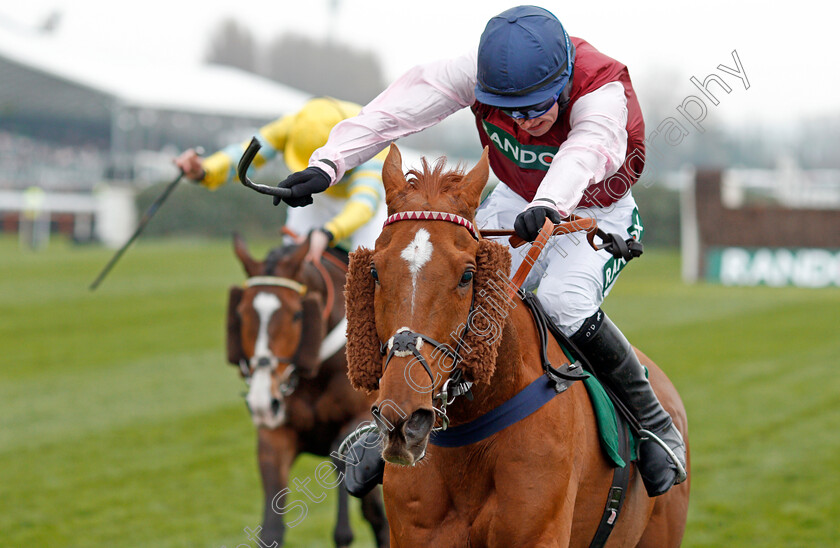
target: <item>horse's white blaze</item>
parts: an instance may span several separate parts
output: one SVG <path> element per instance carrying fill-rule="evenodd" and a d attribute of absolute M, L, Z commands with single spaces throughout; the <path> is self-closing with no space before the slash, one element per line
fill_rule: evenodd
<path fill-rule="evenodd" d="M 252 413 L 252 419 L 256 426 L 266 426 L 270 428 L 278 426 L 283 419 L 283 413 L 278 413 L 275 417 L 271 407 L 273 397 L 271 389 L 272 385 L 272 367 L 257 367 L 252 375 L 246 400 Z M 271 318 L 281 307 L 281 302 L 276 295 L 265 292 L 260 292 L 255 296 L 252 305 L 259 318 L 258 332 L 252 361 L 256 362 L 261 357 L 273 358 L 272 353 L 269 347 L 269 337 L 268 328 Z"/>
<path fill-rule="evenodd" d="M 421 228 L 417 232 L 413 240 L 401 253 L 401 257 L 407 261 L 412 280 L 411 311 L 413 315 L 417 278 L 420 271 L 426 263 L 430 260 L 433 250 L 433 246 L 430 240 L 430 235 L 427 230 Z"/>
<path fill-rule="evenodd" d="M 246 400 L 252 413 L 252 420 L 256 426 L 265 426 L 271 428 L 278 426 L 283 421 L 283 414 L 279 413 L 275 416 L 271 409 L 272 395 L 271 391 L 272 379 L 272 373 L 270 368 L 266 367 L 261 367 L 256 370 L 251 378 L 249 390 Z"/>
<path fill-rule="evenodd" d="M 260 292 L 255 297 L 253 301 L 253 307 L 259 318 L 259 326 L 257 339 L 255 343 L 254 358 L 264 357 L 270 357 L 268 326 L 272 315 L 281 308 L 281 303 L 278 297 L 272 293 Z"/>

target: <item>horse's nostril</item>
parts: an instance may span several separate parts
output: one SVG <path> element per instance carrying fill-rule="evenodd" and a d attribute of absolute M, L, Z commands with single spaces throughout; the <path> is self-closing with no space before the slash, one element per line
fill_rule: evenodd
<path fill-rule="evenodd" d="M 271 407 L 272 413 L 276 415 L 278 412 L 281 404 L 280 400 L 276 398 L 272 398 L 271 405 Z"/>
<path fill-rule="evenodd" d="M 386 432 L 390 430 L 387 426 L 385 421 L 382 419 L 379 408 L 375 405 L 371 407 L 371 413 L 373 417 L 375 423 L 380 432 Z"/>
<path fill-rule="evenodd" d="M 260 357 L 257 361 L 257 367 L 266 367 L 271 365 L 271 361 L 269 357 Z"/>
<path fill-rule="evenodd" d="M 419 409 L 413 413 L 405 425 L 405 433 L 407 437 L 411 437 L 416 439 L 425 437 L 431 429 L 434 420 L 434 416 L 432 411 L 424 409 Z"/>

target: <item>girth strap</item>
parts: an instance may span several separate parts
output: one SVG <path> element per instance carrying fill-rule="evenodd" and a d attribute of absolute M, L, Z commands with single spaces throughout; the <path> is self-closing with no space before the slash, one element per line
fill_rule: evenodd
<path fill-rule="evenodd" d="M 622 508 L 627 489 L 629 485 L 631 468 L 631 455 L 630 440 L 625 423 L 619 418 L 617 431 L 620 454 L 626 465 L 622 467 L 615 467 L 612 485 L 609 491 L 604 512 L 594 537 L 589 548 L 600 548 L 605 545 L 616 523 Z"/>

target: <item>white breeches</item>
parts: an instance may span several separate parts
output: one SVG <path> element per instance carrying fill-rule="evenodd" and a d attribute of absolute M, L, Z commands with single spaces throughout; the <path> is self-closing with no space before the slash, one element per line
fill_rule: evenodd
<path fill-rule="evenodd" d="M 335 198 L 322 193 L 313 195 L 313 203 L 304 207 L 287 207 L 286 226 L 301 236 L 306 236 L 311 231 L 322 226 L 341 212 L 346 204 L 346 200 Z M 371 220 L 350 235 L 350 248 L 345 251 L 352 251 L 361 246 L 373 249 L 387 216 L 387 208 L 384 202 L 379 204 L 379 206 Z M 287 239 L 286 244 L 290 243 L 291 239 Z"/>
<path fill-rule="evenodd" d="M 589 246 L 583 233 L 553 237 L 532 269 L 523 286 L 526 291 L 534 290 L 544 309 L 566 335 L 573 335 L 586 319 L 596 312 L 611 289 L 621 269 L 627 263 L 622 259 L 615 259 L 606 251 L 596 251 Z M 595 217 L 600 228 L 608 233 L 616 233 L 623 239 L 629 238 L 631 233 L 641 240 L 643 229 L 632 194 L 628 194 L 615 203 L 605 208 L 578 208 L 573 212 L 580 217 Z M 529 203 L 500 182 L 492 193 L 486 198 L 477 211 L 476 223 L 478 229 L 512 229 L 517 215 L 525 209 Z M 527 244 L 517 249 L 511 248 L 506 237 L 498 242 L 508 245 L 512 256 L 511 276 L 516 272 L 529 248 Z"/>

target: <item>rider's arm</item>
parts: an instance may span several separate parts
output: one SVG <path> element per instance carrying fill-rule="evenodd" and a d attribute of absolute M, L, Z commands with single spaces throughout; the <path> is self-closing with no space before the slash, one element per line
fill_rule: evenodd
<path fill-rule="evenodd" d="M 365 107 L 358 116 L 343 121 L 334 127 L 325 146 L 315 151 L 310 160 L 310 165 L 327 171 L 333 184 L 341 179 L 346 172 L 371 158 L 395 140 L 433 126 L 455 112 L 475 102 L 474 88 L 476 81 L 476 51 L 458 57 L 417 66 L 405 73 Z M 335 170 L 321 160 L 328 160 L 336 166 Z"/>
<path fill-rule="evenodd" d="M 544 198 L 553 201 L 561 214 L 566 217 L 576 208 L 588 186 L 601 181 L 615 173 L 625 160 L 627 141 L 626 123 L 628 115 L 627 102 L 623 85 L 618 82 L 610 82 L 577 100 L 573 106 L 570 115 L 571 130 L 566 141 L 561 145 L 532 202 L 534 206 L 545 206 Z"/>
<path fill-rule="evenodd" d="M 239 180 L 236 172 L 237 164 L 249 142 L 249 140 L 243 143 L 230 145 L 203 160 L 202 165 L 206 176 L 199 182 L 208 188 L 214 189 L 232 180 Z M 263 145 L 251 166 L 258 169 L 284 149 L 288 132 L 294 117 L 293 115 L 289 115 L 263 126 L 259 131 L 257 137 Z"/>
<path fill-rule="evenodd" d="M 352 170 L 347 174 L 348 196 L 346 204 L 340 213 L 330 220 L 324 226 L 333 236 L 332 244 L 334 245 L 353 233 L 371 220 L 379 207 L 384 207 L 384 189 L 381 176 L 383 164 L 382 159 L 374 158 Z"/>

